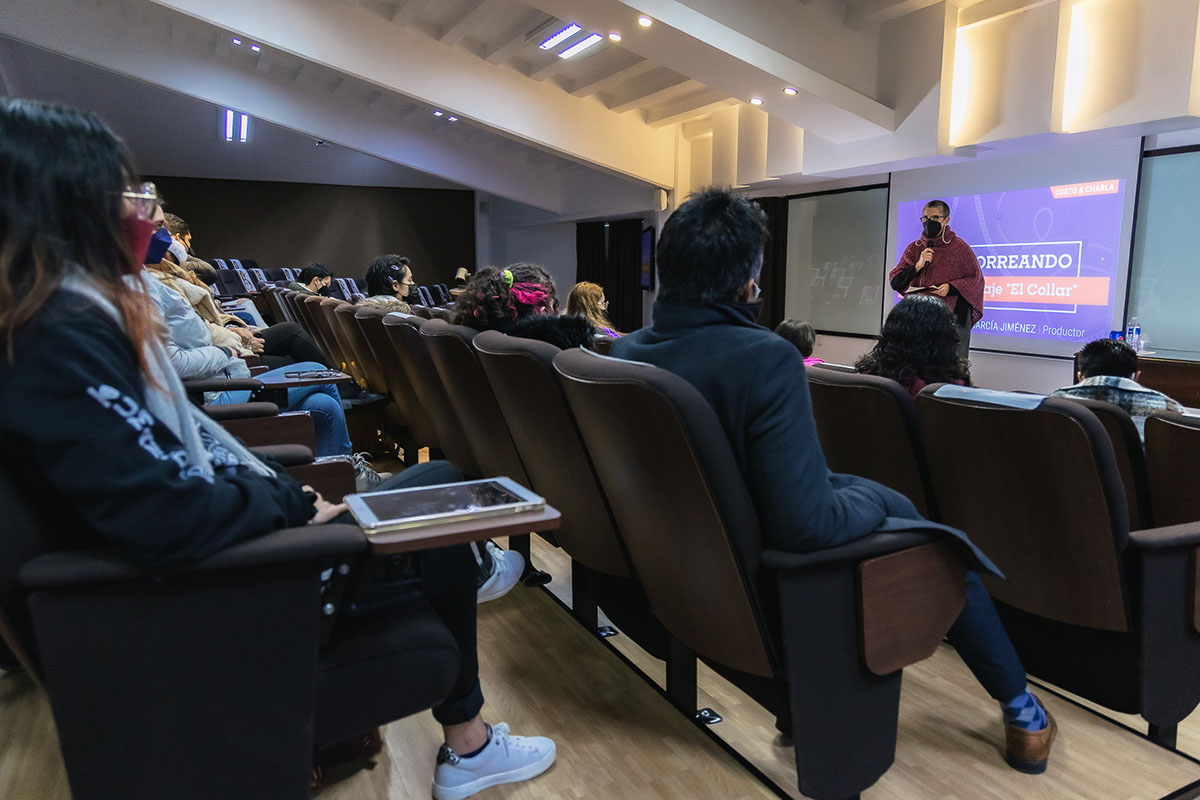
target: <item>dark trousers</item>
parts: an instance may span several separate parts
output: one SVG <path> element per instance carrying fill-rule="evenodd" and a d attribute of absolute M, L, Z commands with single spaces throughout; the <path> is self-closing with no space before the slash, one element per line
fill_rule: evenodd
<path fill-rule="evenodd" d="M 969 360 L 969 355 L 970 339 L 972 326 L 969 324 L 956 325 L 955 327 L 959 335 L 959 340 L 958 355 L 964 360 Z"/>
<path fill-rule="evenodd" d="M 434 718 L 443 725 L 461 724 L 469 721 L 480 713 L 484 700 L 479 680 L 476 630 L 477 563 L 469 545 L 465 544 L 419 552 L 420 591 L 455 640 L 460 654 L 460 668 L 455 684 L 441 704 L 433 709 Z M 433 485 L 464 480 L 461 471 L 451 463 L 444 461 L 433 461 L 408 468 L 380 484 L 374 491 Z M 354 524 L 354 519 L 347 514 L 336 521 Z"/>
<path fill-rule="evenodd" d="M 264 340 L 264 351 L 260 356 L 261 363 L 273 369 L 301 362 L 318 362 L 328 369 L 334 368 L 330 360 L 317 346 L 313 340 L 297 322 L 283 322 L 259 330 L 256 335 Z"/>
<path fill-rule="evenodd" d="M 947 635 L 947 639 L 956 649 L 961 658 L 990 696 L 1002 703 L 1009 702 L 1025 691 L 1026 679 L 1024 668 L 1001 622 L 991 599 L 978 575 L 968 571 L 966 581 L 966 601 L 962 611 Z"/>

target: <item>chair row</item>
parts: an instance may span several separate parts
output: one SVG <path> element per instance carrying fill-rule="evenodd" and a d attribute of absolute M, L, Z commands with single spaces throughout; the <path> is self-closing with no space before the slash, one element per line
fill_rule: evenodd
<path fill-rule="evenodd" d="M 1144 716 L 1154 739 L 1173 747 L 1176 725 L 1200 703 L 1200 598 L 1193 573 L 1200 550 L 1200 504 L 1189 480 L 1200 465 L 1200 419 L 1174 414 L 1158 414 L 1147 420 L 1145 452 L 1129 414 L 1112 404 L 937 385 L 926 387 L 914 401 L 900 385 L 888 379 L 817 368 L 807 370 L 817 428 L 830 469 L 869 477 L 907 495 L 926 516 L 967 531 L 1004 572 L 1008 580 L 984 579 L 1028 672 L 1112 709 Z"/>
<path fill-rule="evenodd" d="M 885 772 L 893 757 L 901 668 L 931 654 L 963 605 L 963 559 L 955 547 L 920 530 L 879 536 L 839 550 L 805 556 L 765 552 L 751 503 L 727 444 L 709 434 L 719 428 L 711 410 L 690 385 L 661 370 L 533 341 L 333 301 L 306 298 L 300 308 L 348 347 L 369 387 L 389 394 L 389 423 L 404 427 L 407 440 L 452 460 L 469 476 L 506 476 L 532 488 L 563 512 L 564 523 L 553 538 L 572 557 L 573 615 L 595 630 L 598 606 L 629 636 L 667 664 L 668 695 L 682 710 L 696 715 L 696 655 L 742 687 L 776 716 L 779 730 L 794 738 L 802 792 L 816 798 L 851 798 Z M 818 616 L 806 612 L 817 605 L 828 611 Z M 896 597 L 897 575 L 907 590 Z"/>

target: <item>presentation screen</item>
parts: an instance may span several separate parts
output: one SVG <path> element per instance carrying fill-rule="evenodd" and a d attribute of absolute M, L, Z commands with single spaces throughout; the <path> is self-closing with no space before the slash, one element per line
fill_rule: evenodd
<path fill-rule="evenodd" d="M 1093 180 L 1008 191 L 940 198 L 950 206 L 950 228 L 973 249 L 986 282 L 983 319 L 972 329 L 972 347 L 989 348 L 989 336 L 1077 344 L 1108 336 L 1113 320 L 1113 305 L 1120 293 L 1118 279 L 1126 182 L 1120 178 L 1100 176 Z M 923 199 L 899 203 L 897 219 L 897 262 L 907 245 L 920 237 Z"/>

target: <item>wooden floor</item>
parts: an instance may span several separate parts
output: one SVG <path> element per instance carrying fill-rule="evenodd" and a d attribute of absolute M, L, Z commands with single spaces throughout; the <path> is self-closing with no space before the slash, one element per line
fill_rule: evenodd
<path fill-rule="evenodd" d="M 551 771 L 530 783 L 494 788 L 478 795 L 480 799 L 593 798 L 732 800 L 775 797 L 774 792 L 685 718 L 616 655 L 617 650 L 662 685 L 663 666 L 622 636 L 602 641 L 580 627 L 548 592 L 519 586 L 506 597 L 480 607 L 479 647 L 488 721 L 508 721 L 515 731 L 551 735 L 558 744 L 558 761 Z M 930 659 L 905 671 L 896 762 L 879 783 L 864 793 L 865 800 L 961 800 L 1011 798 L 1026 800 L 1173 800 L 1200 796 L 1200 763 L 1158 747 L 1118 722 L 1141 726 L 1133 717 L 1097 714 L 1052 693 L 1040 692 L 1062 728 L 1048 773 L 1039 777 L 1024 776 L 1004 766 L 999 712 L 948 646 Z M 70 797 L 46 700 L 24 676 L 0 676 L 0 798 L 7 800 L 65 800 Z M 325 789 L 319 796 L 328 800 L 392 800 L 428 798 L 439 729 L 427 712 L 385 727 L 385 748 L 375 768 Z M 724 740 L 792 797 L 798 797 L 792 750 L 778 746 L 771 716 L 718 676 L 701 667 L 701 704 L 715 708 L 726 720 L 707 729 Z M 535 538 L 534 560 L 556 577 L 549 590 L 569 603 L 568 565 L 564 555 Z M 1181 749 L 1200 758 L 1200 717 L 1198 713 L 1180 726 Z"/>

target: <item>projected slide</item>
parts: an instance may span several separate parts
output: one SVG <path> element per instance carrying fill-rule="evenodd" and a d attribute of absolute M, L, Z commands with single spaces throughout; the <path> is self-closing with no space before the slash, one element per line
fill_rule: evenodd
<path fill-rule="evenodd" d="M 1110 179 L 987 194 L 939 198 L 950 204 L 950 228 L 973 248 L 986 281 L 984 317 L 974 328 L 971 336 L 997 336 L 1081 343 L 1106 336 L 1111 328 L 1122 217 L 1124 180 Z M 898 204 L 897 261 L 907 246 L 921 235 L 920 217 L 925 199 Z"/>

